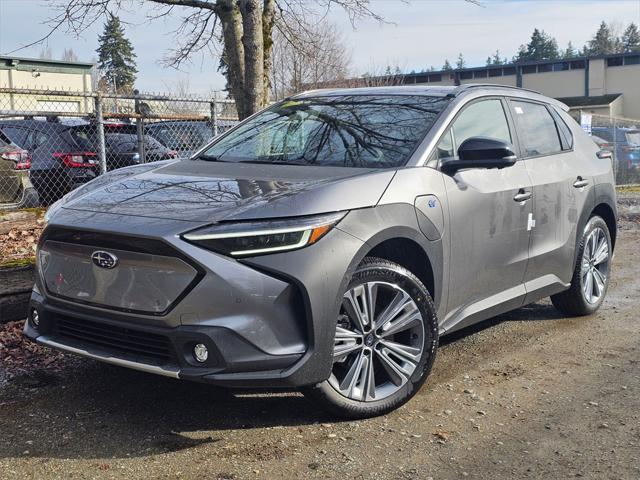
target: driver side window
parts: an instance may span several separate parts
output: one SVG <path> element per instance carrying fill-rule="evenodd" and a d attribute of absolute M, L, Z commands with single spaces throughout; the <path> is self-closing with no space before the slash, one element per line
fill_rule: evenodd
<path fill-rule="evenodd" d="M 444 135 L 440 140 L 436 148 L 436 155 L 438 159 L 451 158 L 457 158 L 457 149 L 466 139 L 479 136 L 492 138 L 512 143 L 512 140 L 508 124 L 501 100 L 497 99 L 492 99 L 475 102 L 464 108 Z"/>

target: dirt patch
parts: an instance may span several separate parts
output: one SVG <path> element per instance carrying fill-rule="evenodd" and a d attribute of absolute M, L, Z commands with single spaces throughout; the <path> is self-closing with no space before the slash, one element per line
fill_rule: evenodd
<path fill-rule="evenodd" d="M 36 247 L 44 225 L 44 210 L 40 209 L 32 209 L 16 212 L 10 212 L 0 213 L 0 268 L 7 267 L 14 267 L 34 263 Z"/>

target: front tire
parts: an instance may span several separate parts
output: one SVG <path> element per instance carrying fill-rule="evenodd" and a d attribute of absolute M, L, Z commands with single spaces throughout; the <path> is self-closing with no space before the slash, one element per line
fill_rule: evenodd
<path fill-rule="evenodd" d="M 569 289 L 556 295 L 551 296 L 552 303 L 560 312 L 567 316 L 582 316 L 591 314 L 598 310 L 604 300 L 608 288 L 612 254 L 612 245 L 610 233 L 606 222 L 599 216 L 592 216 L 586 226 L 578 250 L 577 259 L 571 284 Z"/>
<path fill-rule="evenodd" d="M 303 389 L 304 394 L 333 414 L 352 419 L 382 415 L 399 407 L 415 395 L 427 378 L 435 359 L 438 342 L 438 325 L 435 307 L 428 291 L 419 279 L 407 269 L 393 262 L 368 256 L 357 268 L 345 293 L 337 320 L 333 354 L 333 366 L 330 378 L 316 386 Z"/>

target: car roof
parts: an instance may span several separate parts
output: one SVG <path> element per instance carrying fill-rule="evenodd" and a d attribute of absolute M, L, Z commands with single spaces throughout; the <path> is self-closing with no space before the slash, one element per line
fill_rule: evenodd
<path fill-rule="evenodd" d="M 43 120 L 37 120 L 30 119 L 26 120 L 0 120 L 0 127 L 5 126 L 13 126 L 27 128 L 27 129 L 42 130 L 46 129 L 47 130 L 55 129 L 62 130 L 69 128 L 69 126 L 56 122 L 51 122 Z"/>
<path fill-rule="evenodd" d="M 331 89 L 320 89 L 305 91 L 290 98 L 303 98 L 319 96 L 368 95 L 415 95 L 458 98 L 468 93 L 483 93 L 508 96 L 512 96 L 541 101 L 555 105 L 565 111 L 569 110 L 568 106 L 557 100 L 543 95 L 535 91 L 511 86 L 495 84 L 465 84 L 458 86 L 434 86 L 412 85 L 373 87 L 343 88 Z"/>

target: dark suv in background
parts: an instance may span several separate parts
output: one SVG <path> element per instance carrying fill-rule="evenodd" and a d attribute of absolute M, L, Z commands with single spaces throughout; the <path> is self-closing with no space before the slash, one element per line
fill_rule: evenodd
<path fill-rule="evenodd" d="M 0 130 L 15 144 L 28 151 L 31 155 L 31 165 L 30 172 L 31 180 L 40 197 L 40 201 L 46 205 L 50 204 L 77 187 L 96 177 L 99 173 L 99 168 L 97 154 L 75 136 L 73 127 L 54 121 L 32 120 L 6 120 L 0 122 Z"/>
<path fill-rule="evenodd" d="M 37 193 L 30 182 L 29 173 L 31 166 L 31 156 L 29 152 L 14 144 L 5 134 L 0 131 L 0 209 L 5 208 L 25 208 L 34 207 L 39 205 L 39 201 Z"/>

